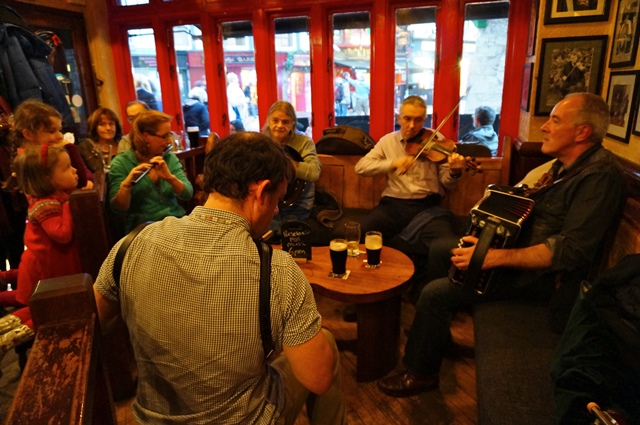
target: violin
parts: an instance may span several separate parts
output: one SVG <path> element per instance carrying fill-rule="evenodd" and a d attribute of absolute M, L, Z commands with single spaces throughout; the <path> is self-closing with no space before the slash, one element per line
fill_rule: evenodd
<path fill-rule="evenodd" d="M 407 140 L 405 149 L 408 155 L 413 156 L 416 160 L 421 159 L 426 159 L 438 164 L 446 162 L 449 156 L 456 152 L 456 143 L 450 139 L 438 140 L 436 136 L 438 132 L 431 129 L 422 128 L 417 135 L 412 138 Z M 474 174 L 477 173 L 482 173 L 481 165 L 477 163 L 475 158 L 467 157 L 465 160 L 467 167 L 465 171 L 470 171 Z"/>

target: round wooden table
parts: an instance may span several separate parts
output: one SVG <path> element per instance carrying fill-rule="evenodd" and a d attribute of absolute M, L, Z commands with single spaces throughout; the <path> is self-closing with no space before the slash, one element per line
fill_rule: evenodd
<path fill-rule="evenodd" d="M 310 282 L 313 290 L 319 294 L 335 300 L 357 304 L 357 381 L 369 381 L 383 377 L 396 366 L 398 358 L 398 348 L 400 320 L 401 294 L 414 271 L 413 263 L 406 255 L 395 249 L 388 247 L 382 247 L 380 268 L 365 268 L 366 251 L 364 245 L 360 245 L 360 258 L 347 257 L 347 269 L 350 273 L 347 279 L 330 278 L 328 274 L 331 269 L 329 247 L 312 247 L 312 261 L 298 264 Z"/>

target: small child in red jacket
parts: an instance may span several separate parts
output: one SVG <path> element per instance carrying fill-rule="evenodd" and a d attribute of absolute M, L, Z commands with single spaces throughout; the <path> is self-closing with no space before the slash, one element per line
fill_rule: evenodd
<path fill-rule="evenodd" d="M 25 306 L 0 319 L 0 355 L 34 336 L 30 312 L 27 306 L 29 298 L 39 280 L 63 276 L 82 272 L 79 254 L 73 235 L 70 207 L 67 201 L 68 193 L 76 188 L 78 180 L 76 170 L 72 165 L 67 151 L 62 147 L 46 144 L 39 147 L 29 147 L 15 158 L 14 165 L 18 186 L 27 196 L 29 201 L 28 220 L 24 238 L 27 249 L 23 254 L 20 266 L 18 270 L 17 290 L 0 294 L 5 305 Z"/>

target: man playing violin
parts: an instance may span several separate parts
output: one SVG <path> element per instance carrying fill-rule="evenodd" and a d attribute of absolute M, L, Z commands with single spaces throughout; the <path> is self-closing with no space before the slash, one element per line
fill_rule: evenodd
<path fill-rule="evenodd" d="M 404 371 L 377 381 L 382 392 L 395 397 L 403 397 L 438 388 L 440 364 L 451 342 L 449 327 L 454 313 L 458 308 L 489 299 L 522 299 L 548 303 L 550 314 L 550 324 L 553 330 L 561 332 L 578 292 L 580 282 L 586 279 L 599 254 L 605 236 L 617 221 L 625 199 L 624 179 L 613 154 L 601 146 L 609 124 L 609 112 L 607 104 L 600 96 L 590 93 L 575 93 L 567 96 L 554 107 L 547 122 L 541 128 L 543 133 L 542 152 L 555 158 L 552 165 L 548 163 L 543 186 L 529 195 L 535 202 L 529 218 L 524 223 L 513 248 L 490 248 L 482 260 L 481 269 L 502 268 L 502 273 L 493 286 L 494 292 L 479 296 L 474 289 L 453 283 L 446 277 L 431 281 L 422 289 L 404 353 Z M 465 235 L 462 240 L 465 244 L 451 250 L 447 256 L 458 270 L 468 270 L 479 238 Z M 536 182 L 530 176 L 538 172 L 536 168 L 523 181 Z M 438 256 L 434 246 L 430 261 Z"/>
<path fill-rule="evenodd" d="M 453 218 L 451 213 L 439 204 L 445 188 L 452 189 L 466 166 L 465 158 L 455 153 L 443 157 L 445 162 L 437 163 L 421 155 L 418 159 L 414 159 L 420 143 L 427 140 L 412 141 L 415 137 L 420 135 L 427 118 L 427 106 L 424 100 L 417 96 L 409 96 L 401 103 L 399 116 L 400 130 L 383 136 L 374 148 L 356 164 L 355 170 L 359 175 L 368 176 L 386 174 L 387 182 L 379 203 L 361 224 L 363 234 L 371 230 L 382 231 L 384 241 L 391 241 L 396 235 L 400 237 L 392 245 L 413 257 L 417 254 L 425 255 L 432 240 L 443 237 L 457 237 L 452 229 Z M 435 137 L 438 141 L 445 141 L 444 135 L 437 133 Z M 434 130 L 426 129 L 432 134 Z M 421 265 L 416 261 L 417 268 Z"/>

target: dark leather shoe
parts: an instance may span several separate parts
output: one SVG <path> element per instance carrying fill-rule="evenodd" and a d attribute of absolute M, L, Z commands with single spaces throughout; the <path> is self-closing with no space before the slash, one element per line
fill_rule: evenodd
<path fill-rule="evenodd" d="M 439 376 L 419 377 L 416 376 L 407 371 L 404 371 L 398 374 L 381 379 L 377 382 L 379 389 L 384 393 L 390 396 L 397 397 L 406 397 L 431 390 L 437 389 L 439 385 Z"/>

